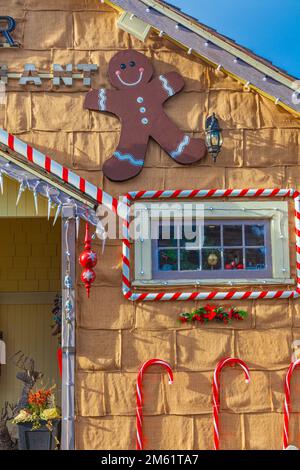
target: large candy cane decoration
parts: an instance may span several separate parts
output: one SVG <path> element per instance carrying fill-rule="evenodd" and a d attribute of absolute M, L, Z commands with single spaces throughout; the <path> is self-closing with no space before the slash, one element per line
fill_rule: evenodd
<path fill-rule="evenodd" d="M 300 364 L 300 359 L 297 359 L 297 360 L 291 363 L 287 372 L 285 380 L 285 390 L 284 411 L 284 415 L 283 438 L 283 448 L 284 450 L 290 445 L 288 444 L 289 438 L 289 423 L 291 407 L 290 403 L 291 395 L 291 388 L 290 390 L 291 379 L 294 371 Z"/>
<path fill-rule="evenodd" d="M 163 366 L 166 370 L 168 374 L 169 380 L 169 384 L 173 384 L 173 373 L 171 367 L 169 363 L 163 360 L 159 359 L 150 359 L 143 364 L 139 370 L 137 378 L 136 391 L 136 432 L 137 430 L 136 439 L 136 446 L 137 450 L 143 450 L 143 439 L 142 426 L 143 416 L 142 412 L 143 402 L 143 397 L 142 386 L 143 376 L 147 368 L 153 365 L 159 365 Z"/>
<path fill-rule="evenodd" d="M 214 449 L 219 450 L 220 439 L 219 430 L 219 423 L 220 401 L 220 373 L 224 366 L 237 364 L 244 370 L 246 383 L 250 383 L 250 373 L 248 368 L 246 364 L 242 360 L 234 358 L 227 357 L 218 362 L 214 372 L 213 383 L 213 415 L 214 437 Z"/>

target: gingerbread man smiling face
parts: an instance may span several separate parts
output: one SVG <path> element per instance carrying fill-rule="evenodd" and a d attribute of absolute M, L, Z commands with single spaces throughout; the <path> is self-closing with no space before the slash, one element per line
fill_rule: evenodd
<path fill-rule="evenodd" d="M 111 84 L 118 89 L 126 89 L 148 83 L 153 75 L 153 70 L 152 65 L 145 56 L 133 50 L 129 50 L 117 53 L 111 60 L 109 64 L 108 73 Z"/>
<path fill-rule="evenodd" d="M 119 51 L 111 60 L 108 69 L 109 80 L 116 90 L 103 89 L 93 90 L 87 93 L 83 108 L 112 113 L 119 117 L 122 125 L 119 144 L 112 157 L 105 161 L 102 172 L 112 181 L 125 181 L 138 175 L 143 167 L 149 138 L 152 137 L 165 151 L 173 160 L 180 164 L 191 164 L 203 158 L 206 152 L 206 147 L 203 140 L 193 138 L 181 131 L 169 118 L 163 110 L 163 103 L 182 89 L 184 85 L 184 80 L 177 72 L 171 72 L 152 79 L 153 71 L 152 64 L 146 56 L 134 50 Z"/>

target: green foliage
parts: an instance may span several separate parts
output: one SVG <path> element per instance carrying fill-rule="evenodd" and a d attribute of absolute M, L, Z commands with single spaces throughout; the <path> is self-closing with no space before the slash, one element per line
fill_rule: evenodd
<path fill-rule="evenodd" d="M 236 307 L 232 307 L 227 310 L 224 307 L 220 306 L 211 305 L 207 304 L 207 305 L 194 310 L 191 312 L 180 313 L 179 320 L 181 323 L 194 322 L 207 323 L 211 321 L 218 321 L 227 324 L 235 320 L 241 321 L 247 318 L 248 314 L 245 310 L 240 310 Z"/>

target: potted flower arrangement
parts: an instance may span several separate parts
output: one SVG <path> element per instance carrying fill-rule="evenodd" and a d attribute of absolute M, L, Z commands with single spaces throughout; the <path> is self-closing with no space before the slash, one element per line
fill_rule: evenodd
<path fill-rule="evenodd" d="M 60 425 L 60 411 L 55 402 L 54 387 L 48 389 L 40 388 L 36 392 L 30 391 L 28 395 L 28 402 L 26 407 L 22 408 L 14 418 L 12 422 L 18 425 L 19 437 L 19 450 L 52 450 L 57 449 L 59 445 Z"/>

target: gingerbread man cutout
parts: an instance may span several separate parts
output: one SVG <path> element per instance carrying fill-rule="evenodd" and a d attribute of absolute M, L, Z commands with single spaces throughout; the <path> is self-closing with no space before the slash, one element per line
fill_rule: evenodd
<path fill-rule="evenodd" d="M 87 109 L 108 112 L 117 115 L 121 121 L 121 132 L 119 144 L 112 156 L 103 164 L 103 171 L 107 178 L 113 181 L 125 181 L 138 175 L 143 168 L 148 142 L 150 136 L 161 146 L 174 161 L 180 164 L 191 164 L 203 158 L 206 152 L 206 146 L 202 139 L 192 138 L 180 130 L 169 118 L 163 110 L 163 103 L 181 90 L 184 86 L 184 79 L 177 73 L 172 71 L 151 80 L 153 69 L 150 61 L 142 54 L 134 50 L 125 50 L 117 53 L 109 63 L 108 73 L 111 84 L 118 90 L 113 90 L 102 88 L 98 90 L 92 90 L 87 93 L 84 103 L 84 108 Z"/>

